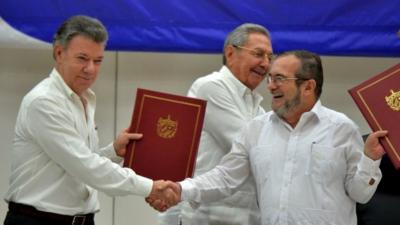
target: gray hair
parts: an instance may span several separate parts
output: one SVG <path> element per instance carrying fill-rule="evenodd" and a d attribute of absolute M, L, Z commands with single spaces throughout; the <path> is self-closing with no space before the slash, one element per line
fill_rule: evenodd
<path fill-rule="evenodd" d="M 254 33 L 258 33 L 264 35 L 269 39 L 271 39 L 269 31 L 264 27 L 261 25 L 250 23 L 245 23 L 237 27 L 232 31 L 230 32 L 225 40 L 224 45 L 223 64 L 226 65 L 226 61 L 225 52 L 227 46 L 230 45 L 239 46 L 243 46 L 248 40 L 249 34 Z"/>
<path fill-rule="evenodd" d="M 82 15 L 78 15 L 69 18 L 61 25 L 54 36 L 53 41 L 53 46 L 60 45 L 64 48 L 68 47 L 69 43 L 74 36 L 81 35 L 91 39 L 92 40 L 97 43 L 101 43 L 105 45 L 108 39 L 108 33 L 106 29 L 102 23 L 98 20 L 94 18 Z"/>

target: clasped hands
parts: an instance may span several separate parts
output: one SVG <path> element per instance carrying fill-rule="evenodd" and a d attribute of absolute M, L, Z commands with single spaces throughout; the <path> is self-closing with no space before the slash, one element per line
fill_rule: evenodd
<path fill-rule="evenodd" d="M 181 188 L 179 184 L 171 181 L 157 180 L 158 181 L 154 181 L 153 185 L 152 190 L 149 196 L 145 198 L 146 201 L 150 206 L 159 211 L 162 212 L 166 211 L 169 208 L 177 204 L 181 201 Z"/>

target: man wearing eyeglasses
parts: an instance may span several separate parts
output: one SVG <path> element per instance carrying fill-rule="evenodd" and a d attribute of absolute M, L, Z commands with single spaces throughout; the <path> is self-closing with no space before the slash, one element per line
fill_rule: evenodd
<path fill-rule="evenodd" d="M 233 30 L 227 37 L 224 44 L 223 65 L 220 70 L 199 78 L 193 83 L 188 93 L 189 96 L 207 100 L 207 106 L 205 118 L 196 165 L 194 177 L 204 173 L 215 167 L 223 156 L 229 152 L 234 138 L 246 122 L 265 112 L 260 105 L 262 98 L 254 89 L 262 82 L 269 68 L 272 50 L 270 35 L 267 29 L 257 24 L 242 24 Z M 218 202 L 201 205 L 196 211 L 187 205 L 182 206 L 181 216 L 179 208 L 172 209 L 166 213 L 161 215 L 160 225 L 178 224 L 181 217 L 181 224 L 205 225 L 209 224 L 254 225 L 260 224 L 259 212 L 253 180 L 249 179 L 235 194 Z"/>
<path fill-rule="evenodd" d="M 319 99 L 322 92 L 323 74 L 320 56 L 307 51 L 292 51 L 281 54 L 273 61 L 268 77 L 268 88 L 272 96 L 271 111 L 256 118 L 246 125 L 233 142 L 231 150 L 213 170 L 192 179 L 187 179 L 179 183 L 181 187 L 181 199 L 189 201 L 193 207 L 232 195 L 247 179 L 254 178 L 257 191 L 257 200 L 260 206 L 262 225 L 285 225 L 302 224 L 325 225 L 357 225 L 356 202 L 366 203 L 374 193 L 381 178 L 380 160 L 385 152 L 378 139 L 388 134 L 386 130 L 371 133 L 364 144 L 357 127 L 347 116 L 323 106 Z"/>

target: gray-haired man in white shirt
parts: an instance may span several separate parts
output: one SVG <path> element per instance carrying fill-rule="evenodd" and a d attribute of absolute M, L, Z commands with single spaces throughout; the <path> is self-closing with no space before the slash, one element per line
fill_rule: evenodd
<path fill-rule="evenodd" d="M 268 70 L 272 54 L 272 48 L 270 35 L 267 29 L 260 25 L 246 23 L 235 28 L 227 37 L 224 44 L 223 65 L 220 70 L 199 78 L 193 83 L 188 92 L 188 96 L 207 100 L 207 107 L 195 169 L 195 177 L 213 169 L 220 161 L 223 156 L 229 152 L 234 138 L 245 124 L 255 117 L 265 113 L 264 109 L 259 105 L 263 98 L 254 90 L 263 80 Z M 219 201 L 201 205 L 196 211 L 183 204 L 180 211 L 178 206 L 160 215 L 160 225 L 175 225 L 181 223 L 187 225 L 213 225 L 245 225 L 249 224 L 254 225 L 260 224 L 259 210 L 256 199 L 256 194 L 253 179 L 248 179 L 235 194 Z"/>
<path fill-rule="evenodd" d="M 106 29 L 98 20 L 85 16 L 74 16 L 65 21 L 60 27 L 55 35 L 53 49 L 55 65 L 49 76 L 33 88 L 24 98 L 20 107 L 15 128 L 15 135 L 12 152 L 12 168 L 10 180 L 10 186 L 5 198 L 9 205 L 9 210 L 5 219 L 4 225 L 51 225 L 55 224 L 94 225 L 94 213 L 99 212 L 99 203 L 97 197 L 97 189 L 111 196 L 134 194 L 145 197 L 161 197 L 161 193 L 166 190 L 169 198 L 173 198 L 173 194 L 166 189 L 169 183 L 162 181 L 153 181 L 147 178 L 136 175 L 130 168 L 123 168 L 118 164 L 111 161 L 120 162 L 125 153 L 125 147 L 130 139 L 140 139 L 142 135 L 122 132 L 113 143 L 104 148 L 99 148 L 97 133 L 94 120 L 96 95 L 90 89 L 91 85 L 95 82 L 103 57 L 104 50 L 108 36 Z M 161 210 L 171 202 L 169 199 L 163 199 L 156 208 Z"/>

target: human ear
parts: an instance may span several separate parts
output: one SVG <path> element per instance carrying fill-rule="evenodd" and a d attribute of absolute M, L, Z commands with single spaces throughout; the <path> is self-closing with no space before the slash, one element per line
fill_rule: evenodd
<path fill-rule="evenodd" d="M 224 54 L 226 59 L 226 63 L 228 66 L 228 67 L 232 66 L 229 64 L 232 64 L 232 58 L 234 54 L 235 49 L 234 48 L 232 45 L 228 45 L 225 49 Z"/>
<path fill-rule="evenodd" d="M 307 80 L 303 83 L 305 83 L 304 88 L 304 89 L 307 93 L 314 94 L 314 92 L 316 88 L 316 81 L 314 79 L 311 79 Z"/>
<path fill-rule="evenodd" d="M 53 49 L 53 56 L 56 61 L 59 60 L 63 51 L 63 50 L 62 46 L 58 45 L 55 45 Z"/>

